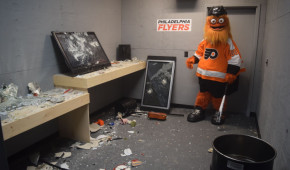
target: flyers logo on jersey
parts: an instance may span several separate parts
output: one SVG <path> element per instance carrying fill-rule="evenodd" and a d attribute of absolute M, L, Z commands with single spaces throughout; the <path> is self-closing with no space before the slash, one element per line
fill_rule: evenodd
<path fill-rule="evenodd" d="M 218 57 L 218 51 L 215 49 L 207 48 L 206 47 L 205 52 L 204 58 L 207 59 L 209 58 L 214 59 Z"/>

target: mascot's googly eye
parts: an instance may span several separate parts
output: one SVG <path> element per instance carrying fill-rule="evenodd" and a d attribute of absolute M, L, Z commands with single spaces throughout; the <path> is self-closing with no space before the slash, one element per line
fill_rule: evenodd
<path fill-rule="evenodd" d="M 211 19 L 210 23 L 211 21 L 211 24 L 216 24 L 216 19 Z"/>
<path fill-rule="evenodd" d="M 220 18 L 219 21 L 219 23 L 222 23 L 220 24 L 224 23 L 224 18 Z"/>

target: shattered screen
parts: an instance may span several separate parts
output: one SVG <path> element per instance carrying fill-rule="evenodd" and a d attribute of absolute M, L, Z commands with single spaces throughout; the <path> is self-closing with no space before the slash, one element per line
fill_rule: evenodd
<path fill-rule="evenodd" d="M 174 66 L 174 62 L 172 61 L 152 60 L 148 60 L 147 63 L 147 67 L 146 78 L 142 103 L 144 105 L 151 106 L 155 107 L 168 108 L 170 103 L 170 99 L 172 83 Z"/>
<path fill-rule="evenodd" d="M 75 73 L 80 74 L 98 70 L 111 65 L 109 60 L 106 55 L 100 43 L 97 38 L 96 34 L 93 32 L 51 32 L 56 40 L 59 47 L 61 51 L 65 58 L 66 63 L 72 72 Z"/>

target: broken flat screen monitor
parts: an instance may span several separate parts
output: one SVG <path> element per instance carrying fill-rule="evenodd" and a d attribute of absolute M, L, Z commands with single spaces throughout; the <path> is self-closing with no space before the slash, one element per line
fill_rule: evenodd
<path fill-rule="evenodd" d="M 172 91 L 174 76 L 175 67 L 176 59 L 175 57 L 163 56 L 148 56 L 147 61 L 146 72 L 143 91 L 143 94 L 141 102 L 141 110 L 152 111 L 156 111 L 161 112 L 168 113 L 170 108 L 171 95 Z"/>
<path fill-rule="evenodd" d="M 94 32 L 51 32 L 58 45 L 65 59 L 66 64 L 70 70 L 74 74 L 83 74 L 102 69 L 111 65 L 111 64 L 96 35 Z"/>

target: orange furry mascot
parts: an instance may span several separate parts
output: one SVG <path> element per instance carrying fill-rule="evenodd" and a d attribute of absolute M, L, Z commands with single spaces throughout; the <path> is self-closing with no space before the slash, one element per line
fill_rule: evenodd
<path fill-rule="evenodd" d="M 204 30 L 204 39 L 200 43 L 194 55 L 186 60 L 186 64 L 189 69 L 193 69 L 193 65 L 198 63 L 196 75 L 199 79 L 200 90 L 196 98 L 194 111 L 188 115 L 187 120 L 190 122 L 196 122 L 205 119 L 205 110 L 210 102 L 212 102 L 213 108 L 217 111 L 210 121 L 214 124 L 223 124 L 225 119 L 224 115 L 220 118 L 222 119 L 217 121 L 218 111 L 227 85 L 227 95 L 228 95 L 236 91 L 238 87 L 238 76 L 240 72 L 240 68 L 242 61 L 238 48 L 232 38 L 229 20 L 227 16 L 227 13 L 223 6 L 217 6 L 209 9 Z"/>

